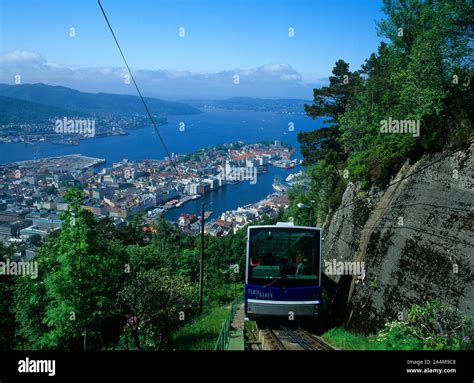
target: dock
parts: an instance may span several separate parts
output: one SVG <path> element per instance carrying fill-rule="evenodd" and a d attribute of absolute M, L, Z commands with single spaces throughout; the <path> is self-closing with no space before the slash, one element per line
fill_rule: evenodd
<path fill-rule="evenodd" d="M 51 157 L 47 157 L 38 159 L 21 161 L 12 163 L 7 166 L 16 166 L 24 168 L 44 168 L 57 169 L 58 167 L 62 167 L 73 170 L 83 170 L 89 168 L 98 166 L 107 162 L 104 158 L 96 158 L 92 157 L 84 156 L 80 154 L 72 154 L 68 155 L 59 156 Z"/>

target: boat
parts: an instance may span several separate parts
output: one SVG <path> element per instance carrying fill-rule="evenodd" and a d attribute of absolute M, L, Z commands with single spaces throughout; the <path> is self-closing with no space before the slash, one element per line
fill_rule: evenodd
<path fill-rule="evenodd" d="M 148 216 L 155 216 L 162 213 L 167 210 L 160 208 L 156 208 L 150 211 L 148 211 Z"/>
<path fill-rule="evenodd" d="M 297 173 L 295 173 L 289 174 L 285 180 L 286 182 L 290 182 L 301 175 L 302 174 L 301 171 Z"/>
<path fill-rule="evenodd" d="M 280 192 L 284 192 L 286 191 L 286 187 L 281 183 L 281 179 L 279 176 L 275 176 L 274 181 L 272 185 L 273 189 Z"/>
<path fill-rule="evenodd" d="M 282 186 L 284 185 L 273 183 L 272 186 L 274 190 L 281 192 L 286 192 L 286 187 Z"/>

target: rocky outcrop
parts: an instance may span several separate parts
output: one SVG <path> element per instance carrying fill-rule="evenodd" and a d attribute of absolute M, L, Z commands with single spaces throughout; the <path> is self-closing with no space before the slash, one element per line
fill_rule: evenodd
<path fill-rule="evenodd" d="M 389 187 L 382 191 L 372 191 L 365 196 L 356 185 L 349 185 L 344 194 L 341 206 L 337 209 L 327 223 L 323 252 L 325 260 L 335 259 L 344 261 L 363 262 L 365 269 L 365 277 L 353 278 L 347 302 L 346 317 L 346 326 L 351 329 L 364 332 L 373 332 L 388 321 L 403 318 L 408 308 L 414 304 L 423 304 L 436 297 L 469 315 L 474 316 L 474 145 L 466 149 L 423 157 L 413 165 L 405 164 Z"/>
<path fill-rule="evenodd" d="M 336 282 L 340 280 L 340 275 L 329 272 L 324 266 L 327 263 L 352 261 L 357 250 L 362 227 L 368 218 L 369 212 L 366 199 L 362 198 L 363 194 L 360 189 L 360 186 L 351 183 L 346 187 L 340 207 L 329 214 L 323 228 L 323 272 Z"/>

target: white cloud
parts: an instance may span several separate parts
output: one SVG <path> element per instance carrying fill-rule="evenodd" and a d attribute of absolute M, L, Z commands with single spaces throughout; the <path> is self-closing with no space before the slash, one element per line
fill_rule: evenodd
<path fill-rule="evenodd" d="M 143 93 L 148 96 L 167 98 L 222 98 L 238 96 L 281 98 L 303 98 L 308 99 L 312 97 L 312 88 L 316 85 L 304 83 L 301 74 L 288 63 L 268 63 L 255 68 L 227 70 L 213 73 L 194 73 L 189 71 L 133 69 L 133 74 Z M 0 61 L 2 68 L 0 75 L 0 82 L 12 84 L 16 75 L 20 74 L 22 78 L 22 83 L 35 83 L 40 82 L 53 85 L 61 85 L 84 91 L 136 94 L 132 83 L 126 85 L 124 78 L 127 73 L 126 68 L 122 67 L 80 68 L 70 68 L 49 62 L 38 53 L 20 50 L 0 54 Z M 238 85 L 234 84 L 234 77 L 236 73 L 241 78 Z"/>
<path fill-rule="evenodd" d="M 0 63 L 9 65 L 10 64 L 29 64 L 33 63 L 36 64 L 45 62 L 44 58 L 40 54 L 33 52 L 22 50 L 17 50 L 15 51 L 7 52 L 0 55 Z"/>

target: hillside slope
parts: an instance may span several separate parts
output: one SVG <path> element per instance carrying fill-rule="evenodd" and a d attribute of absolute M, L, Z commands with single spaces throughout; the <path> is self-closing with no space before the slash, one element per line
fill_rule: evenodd
<path fill-rule="evenodd" d="M 46 105 L 14 98 L 0 96 L 0 124 L 22 124 L 32 122 L 44 122 L 54 118 L 59 118 L 81 115 L 83 118 L 89 116 L 85 113 L 81 113 L 56 107 Z"/>
<path fill-rule="evenodd" d="M 110 94 L 106 93 L 86 93 L 62 86 L 52 86 L 40 83 L 35 84 L 26 84 L 14 85 L 0 84 L 0 96 L 15 98 L 60 108 L 69 109 L 92 113 L 101 114 L 130 115 L 136 114 L 143 115 L 145 114 L 144 106 L 138 96 Z M 166 101 L 153 98 L 144 97 L 152 114 L 157 116 L 178 115 L 194 114 L 201 113 L 199 109 L 183 103 Z"/>
<path fill-rule="evenodd" d="M 385 190 L 372 190 L 368 193 L 361 193 L 359 185 L 349 184 L 344 194 L 341 205 L 326 223 L 326 232 L 324 244 L 324 259 L 328 261 L 364 261 L 366 274 L 364 280 L 353 278 L 346 312 L 346 326 L 357 331 L 372 332 L 388 321 L 399 319 L 412 304 L 423 304 L 434 297 L 450 304 L 469 315 L 474 315 L 474 178 L 474 144 L 468 148 L 455 153 L 445 152 L 423 157 L 411 166 L 407 164 L 402 168 L 391 186 Z"/>

